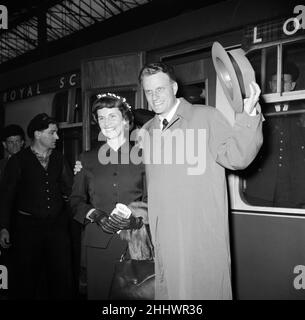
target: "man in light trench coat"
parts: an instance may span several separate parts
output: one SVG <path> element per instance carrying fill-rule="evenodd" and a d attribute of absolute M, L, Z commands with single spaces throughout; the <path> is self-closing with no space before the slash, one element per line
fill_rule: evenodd
<path fill-rule="evenodd" d="M 258 103 L 260 89 L 256 83 L 250 84 L 251 96 L 244 100 L 244 112 L 236 115 L 236 122 L 233 127 L 216 108 L 199 105 L 192 105 L 182 98 L 176 98 L 178 87 L 172 68 L 162 63 L 153 63 L 143 67 L 139 75 L 149 106 L 156 113 L 155 117 L 143 126 L 143 142 L 147 176 L 149 220 L 153 242 L 155 247 L 156 299 L 231 299 L 230 256 L 228 222 L 228 205 L 225 169 L 239 170 L 247 167 L 255 157 L 262 144 L 262 117 Z"/>

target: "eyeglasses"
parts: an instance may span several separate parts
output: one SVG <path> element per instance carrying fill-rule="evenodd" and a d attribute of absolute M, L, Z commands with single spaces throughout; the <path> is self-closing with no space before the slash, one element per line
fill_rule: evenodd
<path fill-rule="evenodd" d="M 159 87 L 154 90 L 145 90 L 146 95 L 158 95 L 158 96 L 162 94 L 165 91 L 166 87 Z"/>

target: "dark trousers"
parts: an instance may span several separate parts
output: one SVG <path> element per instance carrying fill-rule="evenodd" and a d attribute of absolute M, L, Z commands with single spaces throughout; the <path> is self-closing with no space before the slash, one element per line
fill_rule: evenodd
<path fill-rule="evenodd" d="M 81 251 L 81 235 L 83 227 L 80 223 L 75 220 L 71 218 L 69 220 L 69 227 L 71 243 L 72 255 L 72 264 L 73 286 L 73 298 L 75 299 L 79 299 L 80 297 L 79 287 L 80 277 L 80 273 Z"/>
<path fill-rule="evenodd" d="M 68 299 L 72 298 L 72 278 L 71 255 L 71 245 L 65 217 L 39 219 L 24 215 L 17 214 L 11 233 L 11 245 L 10 266 L 8 280 L 9 292 L 10 298 L 17 299 Z"/>
<path fill-rule="evenodd" d="M 87 286 L 88 284 L 87 294 L 88 300 L 105 300 L 109 299 L 110 290 L 113 277 L 115 269 L 116 262 L 120 260 L 121 256 L 126 250 L 127 242 L 120 239 L 118 235 L 114 235 L 107 248 L 86 247 L 87 277 Z"/>

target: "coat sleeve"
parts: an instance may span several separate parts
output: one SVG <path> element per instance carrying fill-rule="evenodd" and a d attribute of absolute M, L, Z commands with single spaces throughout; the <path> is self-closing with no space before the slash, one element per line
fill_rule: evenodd
<path fill-rule="evenodd" d="M 18 188 L 18 183 L 21 176 L 21 168 L 18 157 L 13 155 L 8 162 L 6 166 L 1 180 L 0 189 L 0 229 L 5 228 L 9 230 L 10 220 L 10 215 L 11 215 L 15 198 Z"/>
<path fill-rule="evenodd" d="M 85 162 L 84 157 L 81 155 L 80 160 L 83 166 L 80 172 L 75 175 L 72 191 L 70 198 L 70 203 L 74 219 L 82 224 L 85 224 L 86 215 L 90 210 L 94 208 L 89 201 L 88 186 L 88 182 L 85 167 L 84 169 Z"/>
<path fill-rule="evenodd" d="M 262 120 L 263 118 L 261 113 L 255 116 L 250 116 L 245 112 L 236 115 L 236 120 L 233 127 L 226 119 L 221 112 L 216 109 L 212 114 L 212 118 L 210 122 L 210 126 L 209 147 L 216 162 L 226 168 L 233 170 L 238 170 L 246 168 L 254 159 L 258 152 L 263 142 L 262 127 Z"/>

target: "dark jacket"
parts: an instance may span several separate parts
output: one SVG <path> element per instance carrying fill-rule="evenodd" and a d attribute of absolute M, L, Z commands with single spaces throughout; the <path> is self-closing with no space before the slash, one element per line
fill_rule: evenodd
<path fill-rule="evenodd" d="M 6 158 L 4 158 L 0 160 L 0 182 L 2 177 L 3 176 L 4 170 L 8 161 L 8 159 Z"/>
<path fill-rule="evenodd" d="M 110 214 L 117 203 L 122 203 L 126 205 L 134 201 L 146 201 L 145 170 L 143 163 L 135 164 L 130 161 L 130 153 L 132 147 L 126 143 L 116 152 L 104 145 L 109 151 L 105 153 L 98 148 L 88 152 L 83 153 L 80 158 L 83 168 L 75 177 L 71 198 L 71 205 L 74 217 L 78 221 L 83 224 L 85 223 L 86 214 L 93 208 L 98 209 Z M 97 247 L 106 248 L 113 236 L 105 233 L 94 224 L 89 224 L 86 229 L 85 236 L 86 245 Z M 101 160 L 112 157 L 118 159 L 117 164 L 110 163 L 106 164 L 102 164 L 99 160 L 99 154 Z M 124 165 L 122 162 L 122 157 L 126 160 Z"/>
<path fill-rule="evenodd" d="M 67 199 L 70 194 L 73 178 L 72 174 L 62 154 L 55 150 L 51 154 L 47 170 L 44 169 L 37 158 L 33 153 L 29 147 L 28 147 L 10 158 L 7 164 L 0 186 L 0 228 L 9 228 L 11 210 L 13 206 L 17 209 L 31 214 L 33 216 L 39 218 L 56 217 L 62 212 L 65 198 Z"/>

